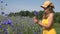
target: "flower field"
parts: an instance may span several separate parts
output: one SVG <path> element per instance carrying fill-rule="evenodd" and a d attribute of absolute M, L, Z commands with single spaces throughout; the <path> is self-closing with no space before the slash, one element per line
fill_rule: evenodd
<path fill-rule="evenodd" d="M 0 34 L 42 34 L 42 28 L 37 24 L 33 22 L 33 18 L 27 17 L 15 16 L 17 17 L 11 16 L 13 17 L 6 17 L 0 16 Z M 60 34 L 60 30 L 59 26 L 60 26 L 58 23 L 55 23 L 54 26 L 57 32 L 57 34 Z"/>

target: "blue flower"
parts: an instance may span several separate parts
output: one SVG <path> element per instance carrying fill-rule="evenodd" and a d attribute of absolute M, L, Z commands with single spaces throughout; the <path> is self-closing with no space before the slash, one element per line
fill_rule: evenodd
<path fill-rule="evenodd" d="M 8 34 L 8 32 L 5 32 L 5 34 Z"/>
<path fill-rule="evenodd" d="M 8 23 L 6 22 L 1 23 L 5 25 Z"/>
<path fill-rule="evenodd" d="M 8 5 L 6 4 L 5 4 L 6 6 Z"/>
<path fill-rule="evenodd" d="M 3 1 L 0 2 L 3 3 Z"/>
<path fill-rule="evenodd" d="M 34 34 L 37 34 L 37 32 L 34 32 Z"/>
<path fill-rule="evenodd" d="M 2 12 L 1 12 L 2 15 L 6 13 Z"/>
<path fill-rule="evenodd" d="M 5 31 L 7 31 L 7 28 L 2 29 Z"/>
<path fill-rule="evenodd" d="M 8 20 L 7 23 L 7 24 L 11 25 L 12 24 L 12 20 Z"/>
<path fill-rule="evenodd" d="M 20 32 L 20 34 L 23 34 L 23 32 Z"/>
<path fill-rule="evenodd" d="M 8 17 L 8 14 L 3 15 L 6 17 Z"/>
<path fill-rule="evenodd" d="M 40 12 L 34 11 L 34 15 L 37 16 L 39 13 Z"/>
<path fill-rule="evenodd" d="M 12 20 L 8 20 L 2 23 L 6 25 L 8 24 L 11 25 L 12 24 Z"/>

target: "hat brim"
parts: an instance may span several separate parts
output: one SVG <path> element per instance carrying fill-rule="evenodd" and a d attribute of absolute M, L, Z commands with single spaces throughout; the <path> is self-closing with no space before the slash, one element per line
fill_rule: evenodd
<path fill-rule="evenodd" d="M 46 8 L 48 7 L 44 5 L 43 5 L 39 7 Z"/>

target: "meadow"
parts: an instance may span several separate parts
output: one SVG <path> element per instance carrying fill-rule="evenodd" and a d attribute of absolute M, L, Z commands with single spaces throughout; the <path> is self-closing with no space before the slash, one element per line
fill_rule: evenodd
<path fill-rule="evenodd" d="M 33 18 L 27 17 L 15 16 L 17 17 L 11 16 L 13 17 L 5 17 L 0 15 L 0 34 L 42 34 L 42 30 L 41 26 L 40 26 L 37 24 L 33 22 Z M 57 34 L 60 34 L 60 23 L 54 23 L 54 25 L 53 25 L 56 30 Z M 8 23 L 8 25 L 6 21 L 10 22 Z M 5 24 L 5 22 L 6 22 L 6 23 Z"/>

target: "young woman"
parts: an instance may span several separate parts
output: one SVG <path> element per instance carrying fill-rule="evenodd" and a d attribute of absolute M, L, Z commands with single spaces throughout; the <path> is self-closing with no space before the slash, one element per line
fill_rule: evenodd
<path fill-rule="evenodd" d="M 35 16 L 34 18 L 34 22 L 38 23 L 41 27 L 42 25 L 43 30 L 43 34 L 56 34 L 55 28 L 53 27 L 54 21 L 54 10 L 53 12 L 54 7 L 53 3 L 49 1 L 45 1 L 47 2 L 43 2 L 45 3 L 41 6 L 44 10 L 42 21 L 38 21 Z"/>

